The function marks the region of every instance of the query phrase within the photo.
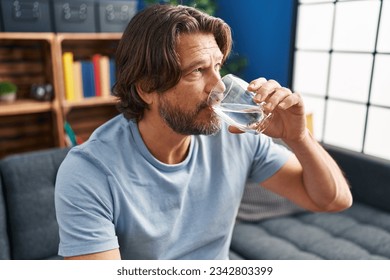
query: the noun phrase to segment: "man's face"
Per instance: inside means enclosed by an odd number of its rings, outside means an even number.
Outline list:
[[[182,76],[178,84],[174,87],[159,95],[158,102],[159,111],[160,115],[168,125],[176,132],[185,135],[209,134],[214,134],[219,131],[221,125],[219,120],[207,104],[207,97],[213,87],[221,77],[219,72],[221,67],[223,56],[212,34],[195,33],[195,34],[181,35],[178,42],[177,49],[180,59]]]

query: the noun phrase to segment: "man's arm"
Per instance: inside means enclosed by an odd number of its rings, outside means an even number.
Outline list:
[[[68,260],[120,260],[121,258],[120,254],[119,249],[112,249],[114,250],[109,250],[107,251],[90,254],[83,255],[70,257],[66,257],[63,259]]]
[[[336,163],[317,141],[316,141],[308,131],[307,136],[303,139],[297,142],[285,140],[287,145],[291,148],[294,153],[284,166],[273,176],[262,183],[262,186],[291,200],[295,203],[303,207],[312,211],[340,211],[351,206],[352,202],[352,198],[347,181]]]
[[[113,202],[107,178],[106,172],[98,167],[98,161],[92,159],[88,153],[84,153],[77,146],[75,149],[70,151],[58,170],[55,189],[55,199],[56,215],[59,228],[60,243],[59,246],[59,255],[66,256],[75,256],[64,259],[120,259],[118,240],[113,222]]]
[[[351,206],[352,202],[352,196],[347,182],[337,164],[313,137],[306,127],[306,116],[302,96],[298,93],[293,93],[288,89],[283,87],[274,80],[267,80],[262,77],[249,83],[248,89],[257,93],[253,101],[258,103],[266,101],[265,109],[273,113],[273,118],[270,124],[264,132],[268,136],[281,139],[288,145],[295,155],[291,157],[285,165],[275,174],[264,182],[262,182],[262,186],[281,195],[286,197],[302,207],[315,211],[339,211]]]

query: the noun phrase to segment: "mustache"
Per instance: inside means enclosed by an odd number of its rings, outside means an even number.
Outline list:
[[[204,101],[200,103],[196,106],[196,110],[198,113],[204,109],[209,108],[209,103],[208,105],[207,101]]]

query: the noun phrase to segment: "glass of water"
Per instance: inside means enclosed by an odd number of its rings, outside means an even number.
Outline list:
[[[236,127],[242,131],[258,134],[264,131],[268,126],[272,118],[272,113],[265,114],[263,107],[266,102],[256,103],[252,100],[256,94],[247,90],[248,83],[234,75],[228,74],[223,77],[217,84],[210,93],[208,99],[208,103],[219,117],[229,125]]]

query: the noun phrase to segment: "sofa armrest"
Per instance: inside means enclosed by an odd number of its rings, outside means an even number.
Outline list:
[[[4,196],[8,219],[7,223],[10,242],[11,256],[12,259],[37,259],[56,258],[58,249],[59,238],[58,233],[58,227],[55,214],[54,199],[54,187],[57,171],[61,163],[69,150],[69,148],[54,148],[46,150],[31,152],[15,155],[8,156],[0,161],[0,170],[5,196]]]
[[[7,222],[7,218],[6,207],[4,198],[4,194],[1,175],[0,178],[0,260],[10,259],[10,249],[8,233]]]
[[[324,147],[335,160],[343,171],[351,186],[351,190],[355,201],[357,201],[379,208],[383,210],[390,211],[390,161],[376,157],[326,144]]]

